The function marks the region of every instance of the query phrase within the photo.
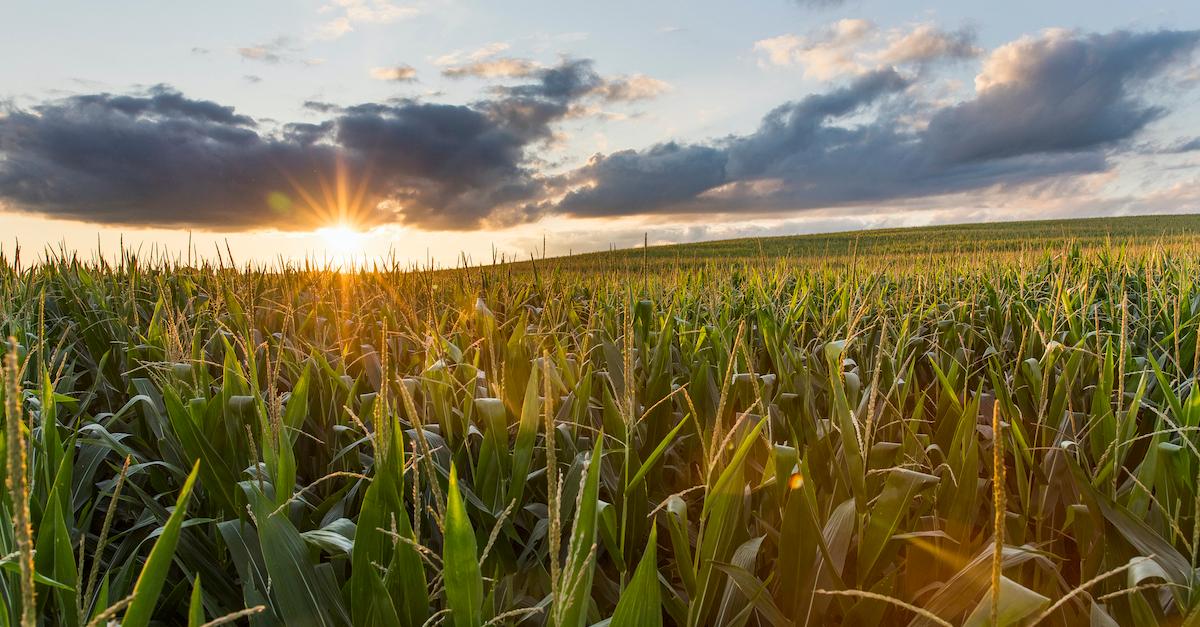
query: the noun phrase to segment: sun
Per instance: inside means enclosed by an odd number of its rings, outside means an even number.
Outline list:
[[[333,260],[343,263],[351,261],[363,253],[363,242],[365,234],[344,223],[332,226],[317,229],[316,233],[321,236],[325,247],[324,252]]]

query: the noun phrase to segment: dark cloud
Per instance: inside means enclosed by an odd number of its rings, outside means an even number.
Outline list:
[[[537,78],[537,82],[510,87],[498,87],[498,92],[517,97],[534,97],[562,101],[581,97],[587,95],[604,84],[604,79],[595,71],[591,60],[582,59],[565,60],[556,66],[539,69],[531,75]]]
[[[403,220],[428,228],[462,228],[476,226],[499,206],[533,197],[537,191],[532,172],[522,165],[527,145],[548,131],[511,125],[487,111],[467,106],[409,102],[396,105],[362,105],[346,109],[334,121],[333,141],[350,154],[361,155],[371,168],[370,176],[387,189],[391,200],[403,208]]]
[[[1078,36],[1059,31],[1035,40],[1023,40],[1004,47],[988,62],[977,83],[982,89],[974,100],[943,110],[932,120],[924,140],[943,161],[980,161],[1026,154],[1082,151],[1126,139],[1166,113],[1164,109],[1140,102],[1138,86],[1193,50],[1200,39],[1200,32],[1162,32],[1143,34],[1120,32],[1103,35]]]
[[[271,193],[292,193],[289,175],[303,180],[315,172],[332,172],[338,154],[329,146],[305,146],[262,133],[251,119],[212,102],[185,99],[181,94],[159,87],[147,96],[117,96],[106,94],[71,97],[37,107],[34,111],[10,110],[0,121],[0,199],[17,210],[95,222],[132,225],[216,227],[234,230],[270,225],[285,228],[311,228],[315,221],[288,203],[268,203]]]
[[[672,142],[658,145],[642,151],[626,150],[593,160],[581,172],[594,183],[592,187],[570,192],[559,205],[560,210],[570,213],[592,215],[652,213],[669,209],[694,200],[699,194],[727,183],[726,165],[729,157],[723,148],[699,145],[683,145]]]
[[[334,112],[340,109],[338,105],[326,102],[313,100],[307,100],[302,105],[303,108],[307,110],[319,113],[329,113]]]
[[[1021,184],[1061,175],[1102,171],[1108,169],[1107,151],[1134,136],[1165,111],[1140,99],[1146,82],[1192,53],[1200,40],[1200,31],[1086,35],[1055,30],[1002,47],[984,64],[974,99],[934,110],[926,127],[916,129],[901,123],[899,116],[920,106],[912,100],[908,79],[889,68],[865,74],[843,88],[784,105],[767,114],[756,132],[699,145],[669,144],[593,158],[586,166],[557,182],[570,191],[551,209],[572,215],[605,216],[650,213],[767,212],[878,202]]]
[[[343,107],[311,102],[306,107],[331,116],[323,122],[287,124],[272,129],[217,103],[190,99],[164,86],[139,95],[100,94],[68,97],[27,110],[11,109],[0,120],[0,199],[15,210],[99,222],[145,226],[180,226],[232,230],[265,227],[306,230],[341,217],[335,207],[346,207],[348,218],[366,224],[394,220],[424,228],[460,229],[527,218],[524,207],[541,193],[541,182],[528,164],[530,147],[553,136],[549,126],[567,114],[574,99],[587,92],[597,79],[588,62],[568,62],[540,73],[537,81],[504,89],[492,98],[468,106],[437,104],[408,100]],[[341,175],[349,189],[339,201],[334,180]]]

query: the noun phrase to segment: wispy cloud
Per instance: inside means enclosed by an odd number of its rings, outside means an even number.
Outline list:
[[[398,4],[387,0],[334,0],[320,8],[319,13],[332,16],[320,25],[316,33],[318,39],[330,40],[337,39],[354,30],[357,24],[386,24],[413,17],[420,14],[421,10],[415,6]]]
[[[398,82],[412,82],[416,80],[417,72],[412,66],[405,64],[386,67],[375,67],[370,69],[369,73],[371,77],[378,80]]]
[[[440,66],[452,66],[481,61],[495,56],[509,49],[511,45],[506,42],[492,42],[471,50],[455,50],[431,59],[434,64]]]
[[[445,67],[442,71],[443,75],[450,78],[463,78],[467,77],[482,78],[499,78],[528,77],[544,67],[540,64],[528,59],[503,57],[503,58],[486,59]]]
[[[288,36],[281,36],[267,42],[253,45],[235,48],[236,54],[245,60],[270,64],[287,64],[292,63],[312,66],[323,63],[322,59],[305,57],[303,53],[305,49]]]
[[[1165,152],[1178,154],[1187,152],[1200,151],[1200,137],[1196,137],[1189,139],[1179,140],[1165,150]]]
[[[626,102],[646,100],[652,99],[670,90],[671,86],[667,82],[641,74],[626,76],[621,76],[608,79],[602,85],[597,88],[596,92],[602,99],[612,102]]]

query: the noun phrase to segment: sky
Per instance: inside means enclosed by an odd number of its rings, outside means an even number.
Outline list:
[[[62,250],[111,255],[121,247],[138,250],[270,262],[308,257],[342,263],[380,256],[444,266],[632,245],[885,227],[1038,218],[1200,212],[1200,2],[899,2],[865,0],[788,0],[623,2],[468,2],[464,0],[258,0],[250,2],[6,2],[0,8],[0,252]]]

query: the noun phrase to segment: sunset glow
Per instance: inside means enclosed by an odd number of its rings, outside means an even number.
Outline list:
[[[363,245],[365,238],[365,234],[346,225],[341,224],[333,226],[316,229],[315,234],[319,235],[324,245],[323,256],[335,262],[339,265],[354,265],[364,254]]]

